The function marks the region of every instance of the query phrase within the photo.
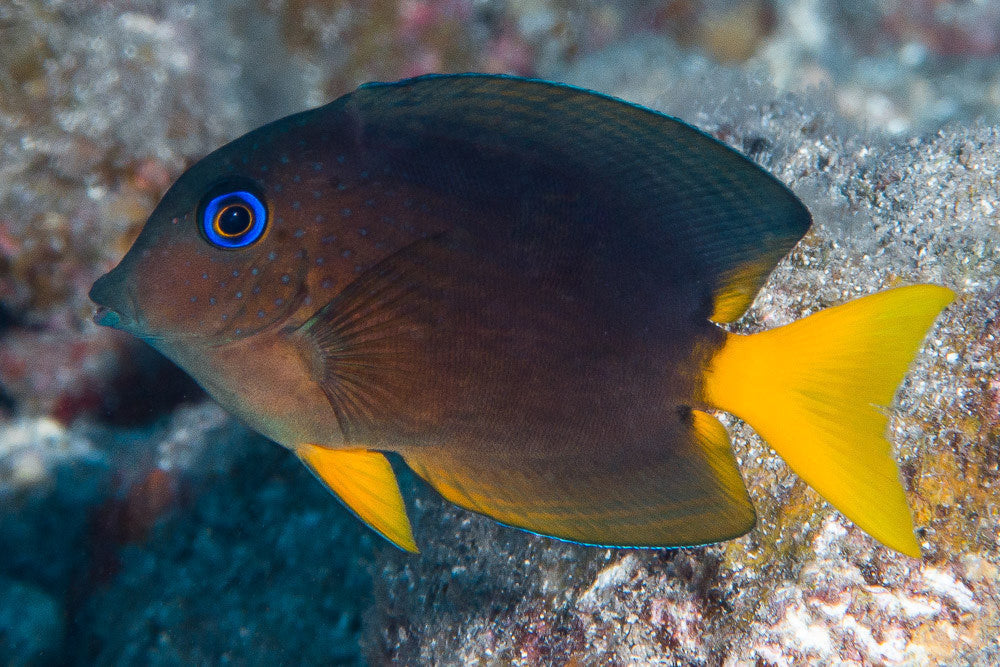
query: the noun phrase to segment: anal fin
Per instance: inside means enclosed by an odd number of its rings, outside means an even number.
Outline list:
[[[354,513],[377,532],[400,548],[413,553],[418,552],[395,475],[387,458],[379,452],[363,450],[333,450],[309,444],[299,446],[296,453],[306,466]]]
[[[406,463],[448,501],[493,518],[505,524],[539,534],[584,544],[619,547],[670,547],[698,545],[730,539],[748,532],[757,520],[738,469],[723,425],[707,413],[692,410],[682,421],[676,437],[649,443],[618,443],[617,454],[601,458],[511,460],[482,450],[472,456],[459,447],[434,451],[414,450],[403,456]]]

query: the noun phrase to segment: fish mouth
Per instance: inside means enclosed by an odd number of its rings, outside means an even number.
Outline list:
[[[134,315],[135,309],[132,292],[119,288],[119,282],[112,277],[113,272],[103,276],[97,280],[91,288],[88,296],[97,307],[92,319],[96,324],[130,332],[134,332],[137,328]]]
[[[127,332],[141,337],[143,333],[135,320],[127,315],[115,309],[102,305],[98,304],[93,316],[93,320],[95,324]]]
[[[93,319],[96,324],[113,328],[122,328],[122,319],[120,314],[106,306],[99,305],[96,310]]]

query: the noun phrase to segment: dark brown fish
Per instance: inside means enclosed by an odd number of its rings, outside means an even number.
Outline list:
[[[368,85],[326,106],[268,124],[218,150],[189,169],[166,194],[125,259],[91,289],[100,322],[130,331],[153,344],[191,373],[217,400],[262,433],[291,449],[360,517],[404,549],[416,549],[393,472],[382,452],[396,452],[448,500],[523,529],[585,543],[627,546],[678,546],[725,540],[747,532],[756,519],[722,425],[706,411],[721,408],[748,420],[810,484],[873,536],[899,551],[918,556],[906,500],[884,431],[892,395],[931,322],[953,295],[943,287],[919,286],[884,292],[756,336],[732,336],[716,325],[738,319],[775,265],[810,228],[809,212],[787,188],[743,156],[676,119],[602,95],[551,83],[502,76],[456,75]]]

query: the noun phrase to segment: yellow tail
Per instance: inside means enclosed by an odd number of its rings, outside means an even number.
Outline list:
[[[784,327],[748,336],[729,334],[725,344],[711,362],[704,389],[706,403],[734,414],[748,423],[777,451],[795,472],[852,521],[883,544],[911,556],[920,557],[910,512],[886,435],[890,401],[935,318],[954,297],[952,290],[930,284],[889,290],[816,313]]]

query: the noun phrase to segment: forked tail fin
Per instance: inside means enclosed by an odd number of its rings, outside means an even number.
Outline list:
[[[910,556],[919,557],[920,550],[913,533],[912,519],[886,433],[889,407],[896,390],[933,321],[954,296],[951,290],[931,284],[893,289],[830,308],[783,327],[750,336],[729,334],[725,344],[713,359],[705,381],[704,398],[708,404],[738,416],[752,426],[804,480],[857,525],[883,544]]]

